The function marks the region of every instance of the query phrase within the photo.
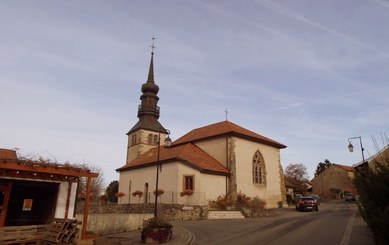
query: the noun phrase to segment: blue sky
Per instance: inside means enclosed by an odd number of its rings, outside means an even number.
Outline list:
[[[384,144],[380,136],[388,137],[389,113],[389,2],[377,0],[314,1],[310,0],[280,1],[253,0],[233,1],[174,0],[156,1],[50,1],[36,0],[32,1],[0,1],[0,109],[1,113],[0,148],[19,148],[18,153],[24,156],[41,156],[63,162],[87,163],[101,168],[107,184],[119,176],[114,170],[125,163],[128,130],[137,122],[137,108],[140,103],[141,85],[146,81],[150,56],[151,37],[155,34],[155,81],[160,86],[159,101],[161,112],[160,122],[170,130],[173,140],[194,128],[225,120],[227,107],[229,120],[251,130],[287,145],[280,153],[283,167],[291,163],[303,163],[307,168],[311,178],[318,163],[327,159],[335,163],[351,165],[361,160],[359,141],[354,139],[355,152],[351,154],[347,151],[348,137],[362,136],[366,156],[376,153],[372,138],[374,136],[380,149]]]

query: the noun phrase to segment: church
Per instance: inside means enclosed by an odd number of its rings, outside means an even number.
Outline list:
[[[141,103],[138,107],[138,121],[129,131],[126,164],[116,170],[119,174],[119,193],[123,196],[119,199],[119,203],[154,203],[156,190],[159,203],[191,205],[207,205],[210,200],[215,200],[220,196],[225,196],[235,201],[239,192],[253,198],[258,197],[266,202],[266,208],[273,208],[286,200],[285,186],[280,156],[280,150],[287,147],[283,144],[254,132],[227,120],[193,129],[172,143],[169,136],[170,132],[158,121],[160,114],[160,109],[158,105],[158,95],[159,87],[154,81],[154,69],[153,58],[154,54],[152,50],[147,81],[141,87]]]

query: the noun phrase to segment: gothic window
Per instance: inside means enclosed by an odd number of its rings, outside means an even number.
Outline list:
[[[193,192],[194,188],[194,176],[184,176],[184,182],[183,184],[184,190],[192,190]]]
[[[253,183],[256,184],[260,184],[265,185],[266,183],[266,173],[265,164],[262,155],[259,150],[257,150],[253,157],[252,164],[252,169]]]
[[[152,144],[152,140],[153,138],[152,134],[149,134],[148,137],[148,144]]]

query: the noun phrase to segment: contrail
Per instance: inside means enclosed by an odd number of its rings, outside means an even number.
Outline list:
[[[351,37],[338,32],[323,25],[308,19],[299,13],[296,12],[284,6],[265,0],[253,0],[253,1],[274,11],[282,15],[298,20],[307,24],[313,26],[318,29],[322,30],[329,33],[346,40],[358,45],[375,52],[378,53],[382,53],[382,52]]]

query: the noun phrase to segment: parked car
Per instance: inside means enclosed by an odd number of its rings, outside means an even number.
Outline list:
[[[293,204],[296,204],[301,197],[303,197],[303,195],[301,194],[294,194]]]
[[[305,211],[309,211],[307,210],[314,211],[319,211],[318,207],[318,203],[313,197],[309,196],[304,196],[299,199],[296,204],[296,210],[301,211],[299,212]]]
[[[317,194],[311,194],[308,196],[310,196],[316,200],[318,205],[320,205],[320,199],[321,199],[319,195]]]
[[[345,201],[355,201],[355,196],[351,193],[346,193],[344,196]]]

